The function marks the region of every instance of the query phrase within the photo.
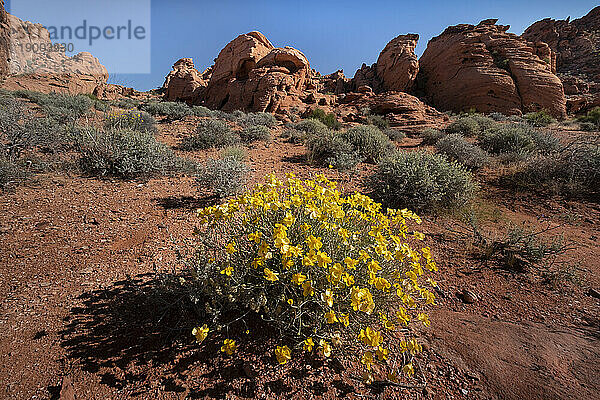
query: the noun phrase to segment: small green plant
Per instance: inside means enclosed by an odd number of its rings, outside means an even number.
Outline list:
[[[166,175],[181,171],[185,164],[164,144],[157,141],[153,134],[145,131],[141,132],[128,129],[111,129],[102,130],[91,127],[80,127],[75,134],[76,147],[80,157],[79,161],[82,171],[97,176],[112,176],[127,179],[157,175]]]
[[[275,127],[278,123],[276,119],[272,114],[264,112],[252,113],[244,113],[240,111],[236,111],[233,115],[237,123],[243,126],[261,126],[269,128]]]
[[[369,115],[367,118],[367,122],[369,125],[373,125],[377,127],[379,129],[383,131],[385,131],[388,127],[389,129],[389,123],[385,118],[384,116],[378,115]]]
[[[213,111],[205,107],[201,106],[193,106],[192,109],[192,114],[197,117],[205,117],[212,118],[215,116]]]
[[[257,141],[270,141],[271,137],[270,129],[266,126],[262,125],[248,125],[240,132],[240,136],[241,140],[245,143],[249,143]]]
[[[26,179],[28,175],[27,170],[27,166],[24,162],[20,160],[16,161],[12,161],[0,156],[0,188],[4,189],[12,185],[17,184],[21,182]]]
[[[497,122],[505,121],[509,118],[505,115],[499,112],[493,112],[489,114],[488,117]]]
[[[306,119],[297,123],[289,124],[284,130],[282,136],[283,138],[292,143],[304,143],[311,137],[324,135],[328,134],[329,129],[321,121],[314,119]]]
[[[493,128],[486,130],[480,135],[479,142],[482,148],[493,154],[504,154],[508,153],[525,154],[536,152],[547,153],[557,149],[559,145],[558,138],[549,132],[541,131],[526,124],[500,124]]]
[[[389,138],[376,127],[371,125],[360,125],[347,129],[341,133],[341,137],[346,141],[352,145],[354,150],[363,158],[365,162],[372,163],[376,163],[392,153],[396,148]]]
[[[181,143],[181,148],[185,150],[190,150],[215,148],[225,147],[239,142],[239,138],[237,134],[235,134],[227,123],[221,120],[213,119],[201,120],[193,134],[183,139]]]
[[[132,110],[110,113],[105,117],[105,128],[130,129],[142,132],[157,133],[156,121],[150,114],[144,111]]]
[[[446,156],[450,159],[459,162],[468,168],[474,170],[481,168],[489,163],[489,156],[484,150],[477,146],[468,142],[464,137],[458,134],[450,134],[439,140],[435,145],[437,152]]]
[[[401,208],[410,208],[420,210],[428,210],[457,208],[466,204],[473,198],[478,189],[478,185],[473,181],[471,173],[462,165],[454,161],[447,160],[444,156],[420,151],[398,152],[380,162],[375,173],[369,180],[374,196],[379,199],[388,207]]]
[[[249,169],[245,163],[236,156],[229,155],[220,159],[211,159],[207,161],[205,165],[201,167],[196,177],[196,181],[201,187],[210,189],[218,196],[222,198],[239,193],[244,189]]]
[[[383,132],[390,140],[399,142],[400,141],[406,138],[406,133],[400,130],[391,128],[386,128],[388,129],[383,130]]]
[[[556,119],[552,117],[547,110],[541,110],[536,112],[531,112],[524,115],[524,119],[531,125],[537,127],[544,127],[556,122]]]
[[[582,122],[580,123],[579,124],[579,128],[581,131],[590,132],[595,132],[599,130],[599,126],[592,122]]]
[[[319,108],[315,108],[311,113],[308,118],[315,119],[320,121],[329,128],[337,130],[341,128],[342,124],[338,121],[336,116],[332,113],[327,113],[323,110]]]
[[[248,155],[246,148],[241,146],[236,145],[234,146],[230,146],[223,149],[220,153],[220,157],[224,159],[227,158],[233,158],[241,162],[245,161],[247,159]]]
[[[585,197],[596,201],[600,201],[600,148],[598,144],[576,142],[559,151],[531,158],[517,168],[518,169],[503,179],[506,183],[517,188],[537,191],[542,190],[548,190],[552,192],[559,193],[572,197]]]
[[[128,97],[124,97],[115,101],[112,101],[111,104],[119,108],[129,110],[140,107],[141,102],[138,100],[136,100]]]
[[[578,118],[580,122],[585,123],[590,123],[595,125],[597,130],[599,126],[600,128],[600,106],[593,108],[586,113],[587,114]]]
[[[451,134],[453,133],[460,134],[467,137],[471,137],[477,135],[481,130],[479,123],[473,118],[469,116],[464,116],[456,120],[446,127],[445,131]]]
[[[431,128],[425,128],[421,133],[422,140],[422,144],[425,145],[433,145],[447,134],[439,130]]]
[[[184,103],[178,102],[148,102],[150,103],[141,104],[139,108],[144,111],[145,111],[154,116],[166,116],[170,120],[179,120],[191,115],[192,115],[192,109]]]

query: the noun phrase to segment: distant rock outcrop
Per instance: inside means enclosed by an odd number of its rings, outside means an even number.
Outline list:
[[[3,3],[0,12],[0,22],[5,17],[9,27],[8,47],[4,41],[6,37],[2,35],[4,28],[0,33],[0,75],[3,67],[1,60],[7,59],[2,54],[8,54],[7,75],[2,86],[8,90],[25,89],[46,92],[93,93],[97,86],[106,84],[108,77],[107,69],[94,57],[90,53],[84,52],[69,57],[57,47],[52,44],[48,31],[41,25],[22,20],[12,15],[5,13]],[[3,22],[2,27],[6,27]]]
[[[400,35],[388,43],[379,56],[376,65],[376,72],[382,84],[383,91],[398,91],[407,92],[411,90],[419,70],[419,63],[415,51],[416,46],[420,36],[416,34],[409,34],[407,35]]]
[[[586,16],[572,21],[568,18],[564,20],[556,20],[548,18],[537,22],[528,27],[522,35],[526,40],[538,43],[546,43],[556,54],[556,69],[559,77],[563,83],[568,102],[570,112],[583,111],[588,108],[600,105],[600,38],[598,34],[600,30],[600,5],[589,12]]]
[[[545,109],[557,117],[564,117],[566,113],[566,102],[561,81],[553,72],[553,56],[548,46],[542,43],[532,44],[514,34],[506,32],[510,26],[496,25],[497,20],[485,20],[475,26],[466,24],[449,27],[440,35],[431,39],[420,61],[419,86],[431,104],[442,110],[465,111],[473,108],[480,112],[501,112],[507,114],[518,114]]]
[[[173,70],[167,76],[163,85],[165,92],[165,98],[169,101],[192,101],[200,96],[200,92],[206,88],[212,72],[211,67],[202,73],[197,71],[191,58],[182,58],[173,65]]]

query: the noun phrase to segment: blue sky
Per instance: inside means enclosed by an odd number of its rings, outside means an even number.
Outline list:
[[[379,53],[390,40],[399,34],[418,33],[420,37],[417,53],[422,54],[429,39],[441,33],[447,26],[462,23],[476,23],[485,18],[498,18],[500,24],[511,24],[510,31],[519,34],[533,22],[548,17],[558,19],[582,17],[599,3],[583,0],[567,1],[562,0],[454,1],[383,1],[379,0],[313,1],[250,1],[226,0],[216,1],[168,0],[151,0],[151,74],[113,74],[108,82],[131,86],[139,90],[146,90],[160,86],[175,61],[183,57],[191,57],[200,71],[211,65],[221,49],[237,35],[254,30],[263,32],[275,46],[292,46],[304,52],[313,67],[325,75],[342,68],[350,78],[363,63],[370,64],[376,61]],[[51,9],[63,0],[50,2],[38,0],[43,8]],[[94,1],[80,2],[87,4],[99,3]]]

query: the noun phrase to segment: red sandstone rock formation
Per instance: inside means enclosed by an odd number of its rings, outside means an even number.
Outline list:
[[[562,81],[567,96],[569,112],[578,112],[600,104],[600,38],[597,33],[600,29],[600,6],[590,11],[586,16],[572,21],[568,20],[556,20],[548,18],[537,22],[528,27],[522,35],[526,40],[538,43],[546,43],[556,55],[556,69],[559,77]]]
[[[9,53],[8,74],[2,86],[8,90],[25,89],[46,92],[93,93],[97,86],[105,84],[108,78],[108,73],[106,69],[98,60],[89,53],[85,52],[79,53],[72,57],[67,57],[64,52],[53,50],[48,31],[39,24],[23,21],[12,15],[3,13],[4,9],[2,4],[0,15],[0,22],[5,14],[9,23],[10,33],[8,47],[2,45],[2,35],[0,35],[0,58],[5,50]],[[28,51],[34,46],[39,51]],[[0,72],[2,67],[0,62]]]
[[[382,83],[382,87],[384,91],[401,91],[406,92],[411,90],[419,69],[419,63],[414,51],[420,35],[412,34],[401,35],[389,42],[380,54],[376,64],[377,75]]]
[[[402,92],[392,91],[376,94],[372,91],[365,91],[362,93],[348,93],[341,96],[339,100],[341,104],[337,110],[345,121],[353,122],[361,120],[361,110],[368,108],[373,114],[384,115],[393,127],[406,131],[418,132],[427,127],[434,127],[438,128],[446,123],[449,119],[447,115],[439,112],[412,95]]]
[[[514,34],[507,32],[509,26],[496,25],[496,20],[485,20],[476,26],[465,24],[449,27],[440,35],[430,40],[426,50],[420,60],[420,72],[419,77],[420,87],[434,106],[443,110],[464,111],[473,108],[480,112],[501,112],[507,114],[518,114],[545,109],[557,117],[564,117],[566,113],[566,103],[561,82],[552,71],[552,56],[547,46],[530,43]],[[540,56],[549,58],[544,60]]]
[[[4,0],[0,0],[0,80],[8,75],[9,69],[8,65],[9,53],[9,41],[10,29],[8,23],[8,15],[5,10],[4,5]]]
[[[206,88],[212,73],[212,68],[208,69],[201,74],[195,68],[192,58],[182,58],[173,65],[173,69],[166,77],[163,86],[165,90],[165,98],[169,101],[192,101],[200,96],[200,92]]]

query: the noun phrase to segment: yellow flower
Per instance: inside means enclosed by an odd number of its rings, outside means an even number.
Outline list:
[[[409,376],[415,375],[414,374],[414,369],[412,363],[408,363],[402,368],[402,372]]]
[[[326,341],[322,339],[319,342],[319,354],[323,355],[325,357],[330,357],[331,355],[332,349],[330,344]]]
[[[235,246],[235,242],[233,241],[226,245],[226,251],[228,254],[232,254],[236,252],[237,251]]]
[[[309,231],[311,229],[311,225],[310,225],[306,223],[304,223],[301,227],[301,229],[305,232]]]
[[[200,343],[204,341],[208,335],[209,329],[205,323],[202,327],[197,327],[193,328],[192,332],[193,336],[195,336],[197,342]]]
[[[349,257],[344,258],[344,262],[346,265],[348,269],[355,269],[357,264],[359,263],[359,260],[355,260]]]
[[[365,345],[373,347],[378,347],[382,340],[381,332],[374,330],[368,326],[366,329],[361,329],[359,336],[359,339],[362,340]]]
[[[431,323],[430,322],[428,318],[427,314],[423,313],[419,313],[417,317],[419,321],[420,321],[427,327],[429,327]]]
[[[291,360],[291,352],[290,348],[286,345],[282,346],[277,346],[275,352],[275,353],[278,363],[282,365],[286,363],[290,360]]]
[[[318,251],[322,246],[321,238],[318,238],[312,235],[310,235],[307,239],[306,241],[308,245],[310,250],[313,250]]]
[[[333,293],[331,289],[326,289],[324,293],[321,294],[321,300],[325,302],[329,307],[332,307],[333,305]]]
[[[251,241],[253,241],[257,244],[260,244],[260,240],[262,236],[262,232],[258,232],[258,231],[248,235],[248,239]]]
[[[267,280],[272,282],[277,281],[279,280],[278,273],[276,273],[267,268],[264,268],[264,278]]]
[[[346,286],[350,287],[354,285],[355,284],[355,280],[354,276],[347,273],[345,273],[342,275],[342,279]]]
[[[287,226],[289,227],[290,226],[295,222],[296,218],[289,212],[288,212],[282,222]]]
[[[325,252],[320,252],[320,250],[317,254],[316,258],[317,260],[318,266],[322,268],[326,268],[328,264],[329,264],[333,261],[332,260]]]
[[[291,298],[287,300],[287,302],[291,307],[294,303],[293,298],[292,300]]]
[[[333,310],[328,311],[330,312],[325,313],[325,318],[328,324],[332,324],[336,322],[338,322],[338,320]]]
[[[425,235],[423,233],[415,231],[413,235],[416,239],[421,240],[421,241],[425,239]]]
[[[370,351],[368,351],[364,353],[361,360],[361,363],[365,365],[370,372],[371,368],[371,367],[374,362],[374,360],[373,353]]]
[[[351,290],[351,304],[355,312],[356,311],[361,311],[370,314],[374,311],[375,305],[372,296],[370,292],[367,288],[359,288],[355,286]]]
[[[312,286],[312,284],[310,280],[308,280],[302,283],[303,292],[303,295],[306,297],[314,295],[314,290]]]
[[[381,361],[383,361],[387,359],[389,352],[389,350],[379,346],[377,350],[376,349],[376,354],[377,358]]]
[[[224,269],[220,271],[220,274],[227,275],[227,276],[231,276],[234,270],[235,269],[231,266],[229,266]]]
[[[221,346],[221,352],[231,355],[237,350],[237,346],[234,340],[229,339],[225,339],[224,342],[223,346]]]
[[[291,281],[297,285],[302,285],[303,282],[306,281],[307,278],[308,277],[300,273],[297,273],[292,276],[292,280]]]
[[[385,278],[379,277],[374,280],[374,286],[379,290],[386,291],[390,289],[391,287],[391,285]]]
[[[303,343],[304,343],[303,349],[309,352],[311,352],[314,346],[315,345],[313,340],[312,337],[308,337],[310,338],[305,339]]]
[[[339,321],[346,327],[350,326],[349,325],[349,315],[347,314],[340,313],[340,316]]]

